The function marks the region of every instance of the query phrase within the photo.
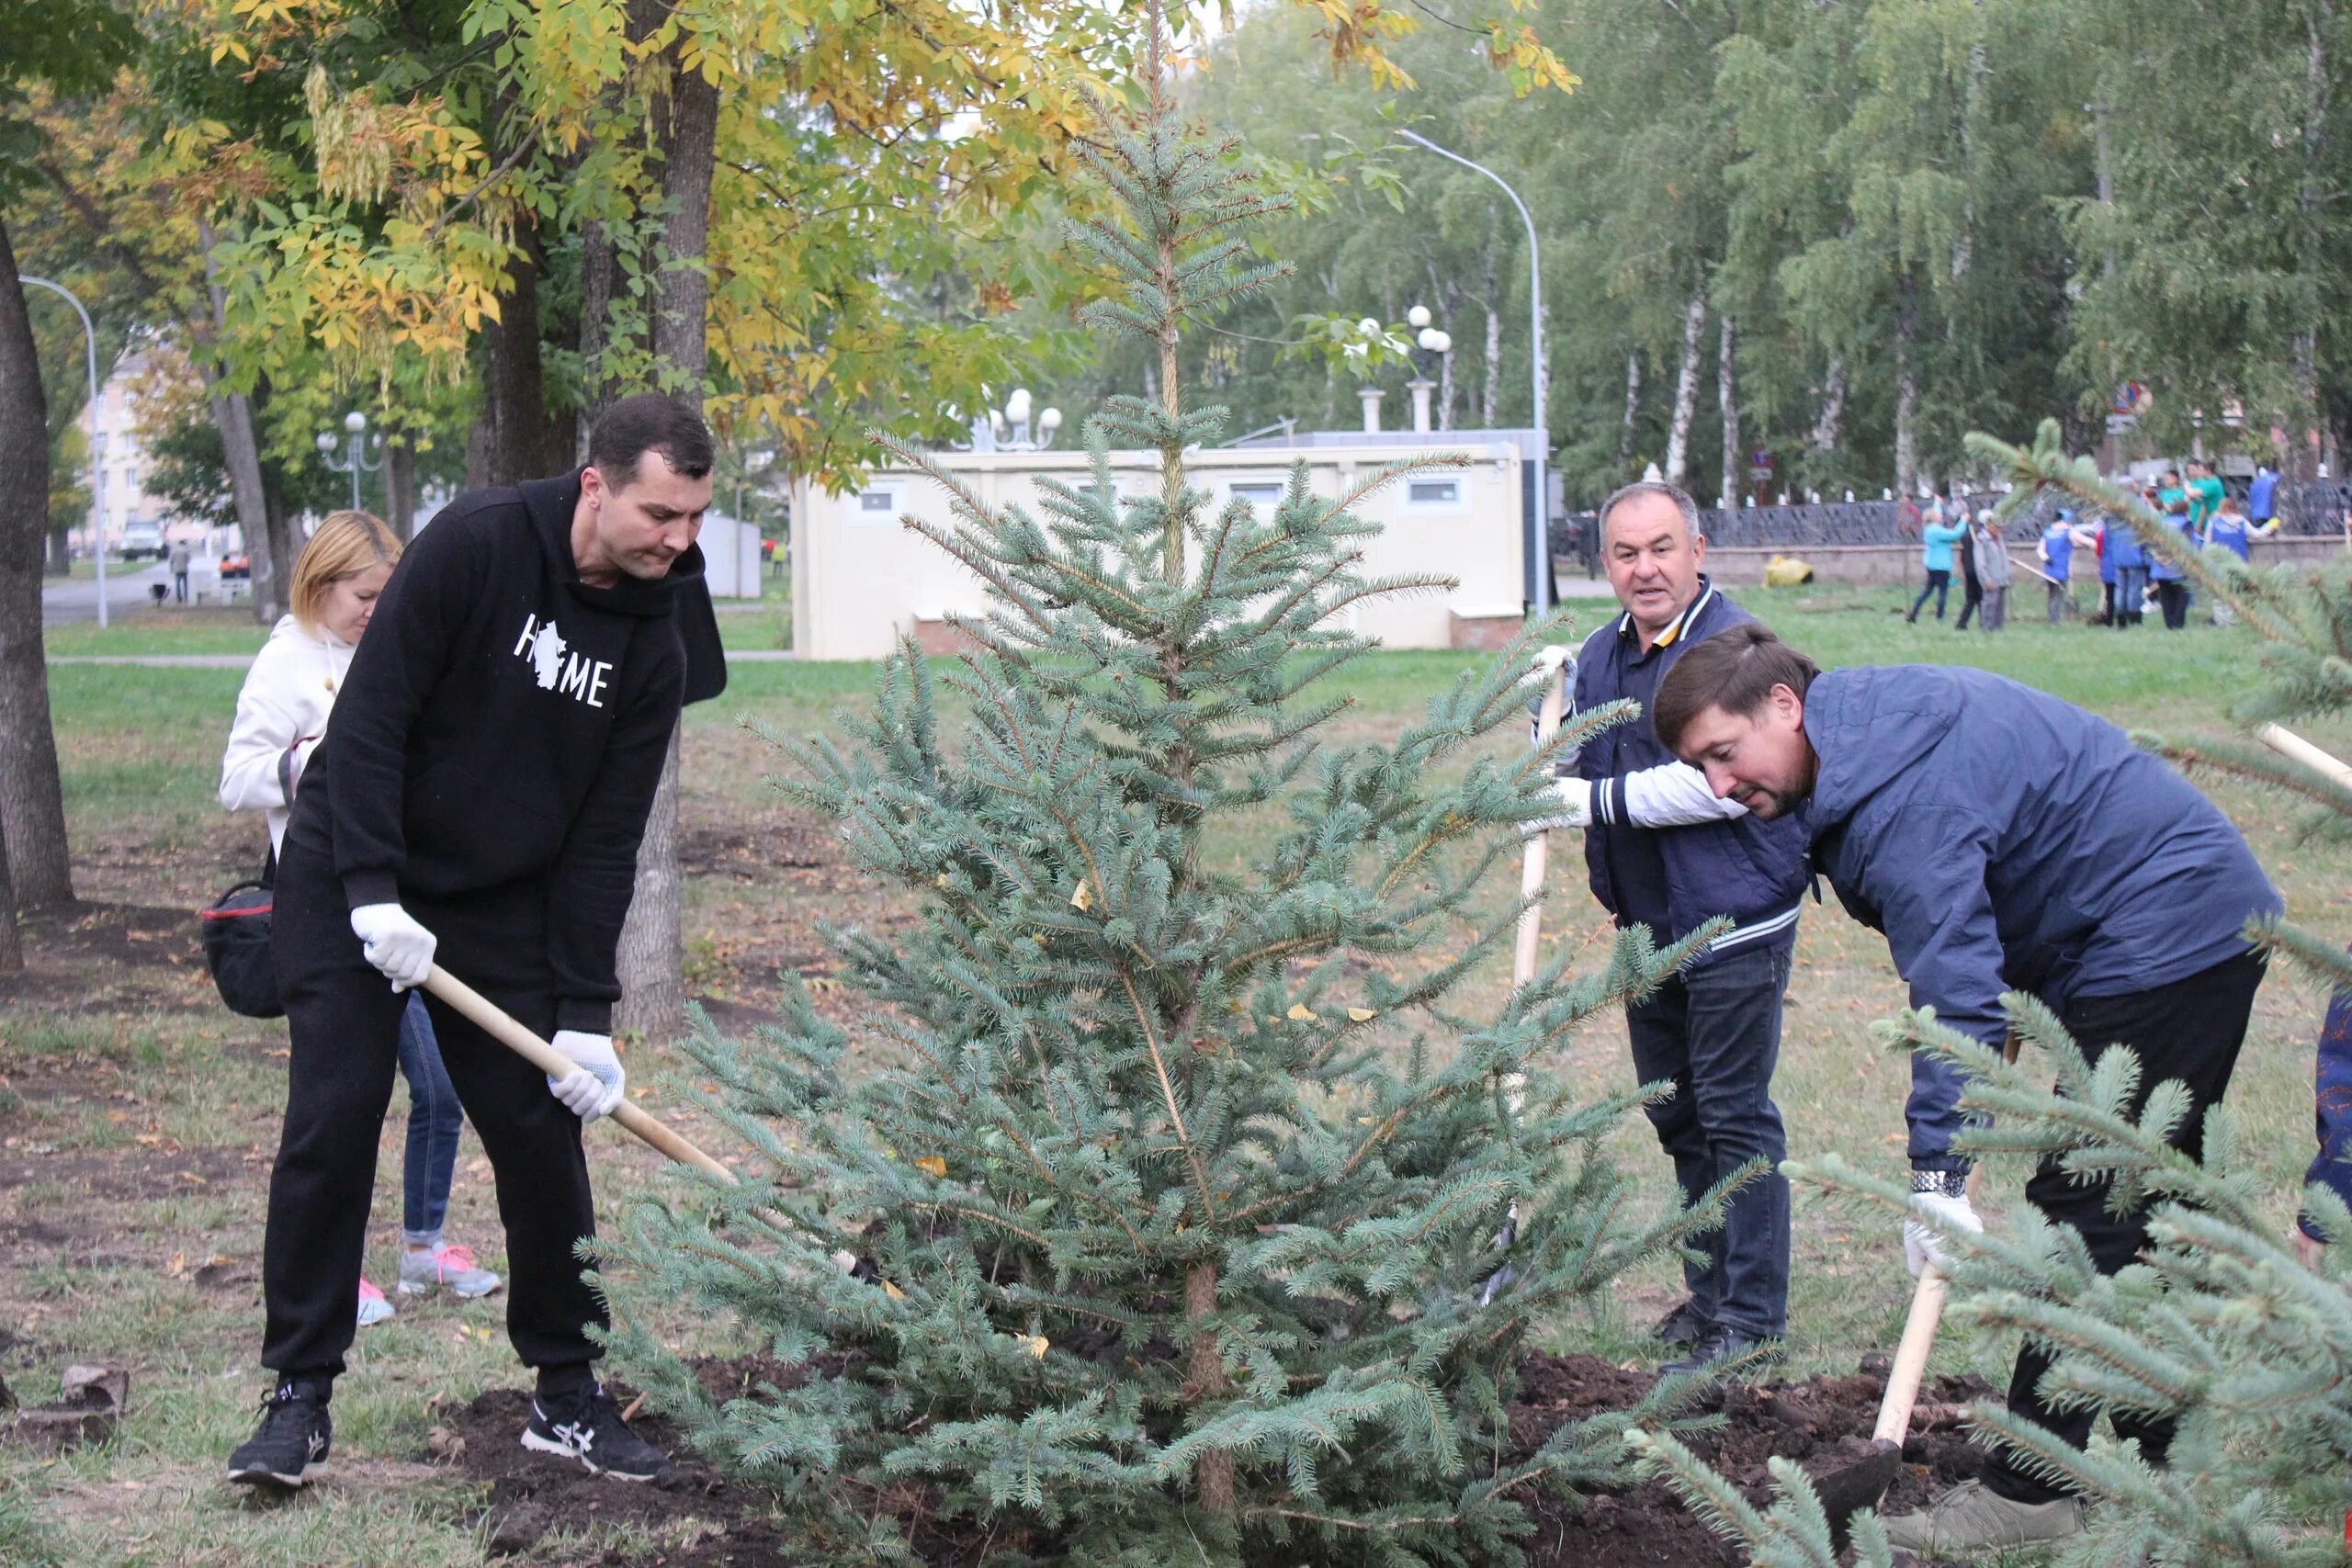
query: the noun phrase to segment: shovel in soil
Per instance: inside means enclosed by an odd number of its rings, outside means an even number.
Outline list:
[[[1866,1453],[1809,1479],[1830,1521],[1834,1542],[1841,1551],[1847,1543],[1850,1517],[1858,1511],[1875,1509],[1901,1470],[1901,1456],[1916,1399],[1947,1293],[1944,1278],[1938,1267],[1928,1263],[1920,1275],[1883,1398],[1875,1427]]]

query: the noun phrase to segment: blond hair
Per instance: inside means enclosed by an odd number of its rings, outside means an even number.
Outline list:
[[[288,598],[291,612],[305,627],[315,631],[320,624],[326,591],[335,582],[397,561],[401,552],[401,543],[386,522],[365,511],[341,510],[327,514],[307,541],[294,567]]]

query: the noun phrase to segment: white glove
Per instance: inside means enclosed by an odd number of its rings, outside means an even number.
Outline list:
[[[396,903],[383,903],[354,908],[349,916],[352,930],[362,942],[365,958],[391,982],[394,991],[403,991],[422,984],[432,967],[437,939]]]
[[[1555,829],[1583,829],[1591,825],[1591,783],[1580,777],[1565,777],[1553,780],[1550,788],[1565,809],[1564,815],[1525,824],[1523,831],[1530,834]]]
[[[585,1123],[611,1113],[622,1100],[627,1077],[608,1035],[565,1030],[556,1032],[549,1043],[579,1065],[576,1070],[561,1077],[547,1077],[550,1092]]]
[[[1942,1237],[1917,1218],[1905,1220],[1903,1232],[1906,1266],[1916,1279],[1930,1262],[1942,1270],[1949,1268]],[[1931,1215],[1950,1227],[1982,1233],[1983,1224],[1966,1197],[1930,1193],[1914,1193],[1910,1199],[1915,1209]]]

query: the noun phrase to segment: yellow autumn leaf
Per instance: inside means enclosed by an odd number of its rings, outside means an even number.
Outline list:
[[[1019,1336],[1015,1337],[1023,1349],[1035,1359],[1043,1359],[1049,1348],[1049,1341],[1045,1336]]]
[[[916,1168],[936,1179],[944,1179],[946,1173],[946,1165],[944,1159],[938,1156],[927,1156],[914,1162]]]
[[[1291,1021],[1310,1022],[1318,1021],[1317,1016],[1301,1003],[1292,1005],[1286,1015]]]
[[[1081,911],[1091,908],[1093,900],[1091,884],[1081,880],[1069,901],[1072,907]]]
[[[1375,1010],[1358,1007],[1351,1007],[1347,1010],[1347,1015],[1351,1021],[1361,1023],[1370,1021],[1377,1016]]]
[[[892,1282],[884,1280],[881,1283],[886,1295],[892,1300],[905,1300],[905,1292]]]

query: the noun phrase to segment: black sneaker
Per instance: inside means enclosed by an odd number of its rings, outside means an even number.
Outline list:
[[[286,1490],[297,1489],[324,1472],[332,1443],[332,1423],[326,1402],[311,1392],[286,1382],[262,1400],[260,1422],[253,1437],[235,1450],[229,1463],[230,1482]]]
[[[520,1440],[526,1450],[577,1459],[589,1472],[631,1481],[657,1480],[670,1472],[670,1461],[629,1428],[616,1405],[599,1382],[592,1382],[575,1393],[559,1396],[535,1393],[531,1417]]]
[[[1711,1318],[1698,1308],[1695,1298],[1688,1298],[1657,1323],[1654,1331],[1668,1350],[1684,1350],[1697,1344],[1713,1326]]]
[[[1668,1374],[1686,1372],[1718,1363],[1730,1361],[1773,1346],[1774,1342],[1752,1337],[1728,1325],[1715,1325],[1681,1357],[1663,1364],[1661,1371]],[[1767,1362],[1779,1359],[1777,1349],[1764,1359]]]

